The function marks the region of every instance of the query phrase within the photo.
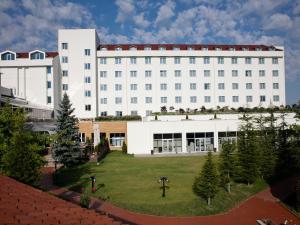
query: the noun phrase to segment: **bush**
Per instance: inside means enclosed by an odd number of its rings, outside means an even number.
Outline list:
[[[125,142],[123,142],[122,148],[122,152],[125,154],[127,154],[127,146]]]
[[[90,198],[87,192],[85,191],[81,194],[80,199],[80,206],[84,208],[89,208],[90,200]]]

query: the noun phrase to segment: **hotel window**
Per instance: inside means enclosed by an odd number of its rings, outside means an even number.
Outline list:
[[[161,103],[167,103],[167,97],[161,97]]]
[[[187,152],[202,152],[213,151],[214,145],[214,133],[212,132],[206,132],[201,133],[186,133]]]
[[[210,90],[210,83],[204,83],[204,90]]]
[[[223,83],[218,83],[218,89],[220,90],[224,90],[225,88],[225,84]]]
[[[130,71],[130,77],[137,77],[137,71]]]
[[[190,46],[186,49],[189,51],[193,51],[194,49],[194,48]]]
[[[103,111],[99,114],[102,116],[107,116],[107,111]]]
[[[196,70],[191,70],[189,71],[190,77],[196,77]]]
[[[69,90],[68,89],[68,84],[62,84],[62,89],[65,91]]]
[[[125,141],[125,133],[110,133],[110,145],[115,147],[119,147],[123,146],[123,144]],[[116,116],[121,117],[122,115],[122,111],[116,111]]]
[[[231,60],[232,65],[233,64],[237,64],[238,59],[236,58],[238,57],[232,57]]]
[[[175,90],[181,90],[181,83],[175,83]]]
[[[62,43],[62,49],[66,50],[67,48],[68,50],[68,43]]]
[[[252,83],[246,83],[246,89],[249,89],[247,90],[252,89]]]
[[[105,47],[101,47],[100,51],[101,50],[102,51],[106,51],[108,49]]]
[[[107,104],[107,98],[101,98],[100,101],[101,104]]]
[[[145,73],[145,77],[151,77],[152,75],[152,71],[148,70],[146,70]]]
[[[115,64],[121,64],[121,58],[120,57],[116,57],[115,60]]]
[[[261,57],[258,58],[259,64],[265,64],[265,58]]]
[[[279,75],[279,74],[278,70],[273,70],[272,73],[273,78],[274,77],[278,77]]]
[[[210,77],[210,70],[204,70],[204,77]]]
[[[204,51],[208,51],[208,47],[202,47],[201,50]]]
[[[224,64],[224,57],[218,57],[218,64]]]
[[[279,100],[279,95],[274,95],[273,97],[273,101],[276,102],[280,101]]]
[[[68,57],[66,56],[62,56],[62,63],[68,63]]]
[[[101,84],[100,86],[100,90],[103,91],[107,91],[107,84]]]
[[[167,84],[166,83],[162,83],[161,85],[160,83],[160,90],[167,90]]]
[[[175,70],[174,73],[175,73],[175,77],[181,77],[181,70]]]
[[[84,52],[85,56],[90,56],[90,49],[85,49]]]
[[[68,71],[67,70],[63,70],[62,72],[62,76],[65,77],[69,76],[68,75]]]
[[[146,46],[145,48],[144,46],[144,50],[149,51],[151,50],[151,47],[150,46]]]
[[[232,96],[232,101],[235,102],[239,102],[239,96]]]
[[[272,64],[278,64],[278,58],[272,58]]]
[[[204,96],[204,102],[206,103],[210,103],[211,101],[211,96]]]
[[[244,48],[243,46],[242,51],[248,51],[249,49],[245,47]]]
[[[8,52],[1,55],[1,60],[6,61],[11,60],[15,60],[15,54]]]
[[[253,101],[253,97],[251,96],[246,96],[246,102],[252,102]]]
[[[85,105],[85,111],[91,111],[91,105]]]
[[[260,89],[265,89],[266,87],[265,83],[260,83],[259,86]]]
[[[196,83],[190,83],[190,90],[196,90]]]
[[[151,64],[151,57],[145,57],[145,64]]]
[[[120,84],[115,84],[115,91],[121,91],[122,89],[122,85]]]
[[[117,117],[122,117],[122,111],[116,111],[115,114]]]
[[[146,116],[151,116],[152,114],[152,110],[146,110],[145,112]]]
[[[224,70],[218,70],[218,77],[224,77]]]
[[[235,90],[239,89],[239,84],[237,83],[232,83],[232,89]]]
[[[179,51],[181,49],[178,47],[173,47],[174,52],[175,51]]]
[[[180,57],[175,57],[174,60],[174,64],[180,64]]]
[[[47,81],[47,88],[50,89],[51,87],[51,81]]]
[[[145,90],[152,90],[152,84],[145,84]]]
[[[264,96],[260,96],[260,102],[265,102],[266,101],[266,97]]]
[[[251,60],[252,61],[250,57],[246,57],[245,60],[245,64],[251,64]]]
[[[120,97],[116,97],[115,100],[115,104],[122,104],[122,98]]]
[[[130,64],[136,64],[137,60],[137,58],[135,57],[130,57]]]
[[[252,75],[252,71],[250,70],[246,70],[245,73],[246,78],[247,77],[251,77]]]
[[[86,142],[86,140],[85,133],[80,133],[80,142]]]
[[[273,89],[279,89],[279,83],[273,83]]]
[[[216,47],[215,50],[217,51],[221,51],[222,49],[220,47]]]
[[[130,84],[130,90],[134,91],[137,90],[137,84]]]
[[[166,57],[160,57],[160,64],[166,64]]]
[[[52,99],[51,96],[47,96],[47,104],[51,104],[52,103]]]
[[[102,78],[106,78],[107,76],[107,71],[100,71],[100,77]]]
[[[238,70],[232,70],[232,77],[238,77]]]
[[[175,103],[181,103],[182,101],[182,100],[181,96],[175,96]]]
[[[152,97],[145,97],[145,103],[149,104],[152,103]]]
[[[134,116],[138,115],[138,111],[134,110],[132,112],[131,110],[131,115]]]
[[[91,91],[89,90],[85,90],[85,97],[91,97]]]
[[[100,58],[100,64],[107,64],[107,59],[105,58]]]
[[[195,61],[196,63],[195,57],[189,57],[189,63],[191,64],[195,64]]]
[[[90,63],[85,63],[84,66],[85,71],[86,70],[90,70],[91,66],[90,67]]]
[[[180,133],[165,133],[163,134],[153,134],[153,149],[155,153],[169,153],[173,152],[174,153],[181,152],[182,150],[182,134]]]
[[[128,49],[131,51],[136,51],[138,49],[136,47],[132,46]]]
[[[51,74],[51,66],[47,66],[47,74]]]
[[[259,70],[259,75],[260,77],[264,77],[265,75],[265,70]]]
[[[164,47],[160,46],[159,49],[161,51],[165,51],[167,49]]]
[[[220,103],[224,103],[225,101],[225,96],[219,96],[218,98]]]
[[[33,60],[40,60],[44,59],[45,55],[44,53],[40,52],[34,52],[30,54],[30,59]],[[65,63],[66,63],[69,61],[67,60]],[[68,59],[67,56],[66,59]]]
[[[88,76],[84,78],[85,83],[91,83],[91,77]]]
[[[204,64],[210,64],[210,57],[204,57]]]
[[[197,97],[195,96],[190,96],[190,102],[192,103],[196,103],[197,101]]]
[[[131,104],[137,104],[138,100],[138,98],[136,97],[131,97],[131,102],[130,100]]]
[[[165,70],[160,70],[160,77],[166,77],[167,75],[167,71]]]
[[[115,78],[120,78],[122,75],[122,71],[115,71]]]
[[[121,47],[117,47],[116,46],[115,51],[122,51],[122,48]]]
[[[234,47],[230,47],[229,50],[230,51],[235,51],[235,48]]]

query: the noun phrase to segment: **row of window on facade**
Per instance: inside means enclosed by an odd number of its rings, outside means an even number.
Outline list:
[[[176,64],[180,64],[187,58],[188,58],[188,63],[190,64],[194,64],[199,63],[201,62],[197,60],[201,60],[203,64],[210,64],[212,60],[214,57],[205,56],[205,57],[174,57],[173,59],[173,63]],[[137,59],[141,60],[143,59],[145,64],[151,64],[153,58],[159,58],[159,63],[162,64],[167,64],[167,60],[168,61],[172,59],[169,57],[164,56],[158,57],[153,57],[147,56],[143,58],[141,57],[130,57],[130,64],[137,64]],[[216,57],[217,59],[217,63],[220,64],[224,64],[226,59],[230,60],[231,64],[239,64],[240,62],[239,61],[243,58],[239,57]],[[253,60],[257,58],[249,57],[243,57],[244,59],[244,63],[247,64],[252,64]],[[127,58],[118,57],[114,57],[114,63],[117,64],[122,64],[122,59],[126,60]],[[105,57],[100,57],[99,62],[101,64],[107,64],[108,59],[109,60],[113,60],[113,58],[109,59]],[[260,57],[258,58],[257,59],[257,63],[260,64],[265,64],[266,58],[264,57]],[[280,58],[276,57],[272,57],[271,60],[272,60],[272,64],[278,64]]]
[[[41,60],[45,59],[45,53],[40,51],[33,51],[35,52],[30,52],[28,55],[29,59],[32,60]],[[17,54],[9,51],[8,52],[2,53],[1,56],[1,60],[6,61],[16,60],[16,58]]]
[[[122,146],[124,141],[125,141],[125,133],[111,133],[110,132],[109,137],[110,146],[116,147],[120,147]],[[85,133],[80,133],[80,142],[81,142],[85,143],[87,139]],[[104,138],[106,138],[106,133],[100,133],[100,140]],[[94,133],[91,133],[91,141],[94,142]]]

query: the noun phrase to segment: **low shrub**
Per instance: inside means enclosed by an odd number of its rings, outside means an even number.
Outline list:
[[[80,199],[80,206],[84,208],[89,208],[90,202],[90,197],[88,193],[86,192],[88,191],[85,191],[81,194]]]

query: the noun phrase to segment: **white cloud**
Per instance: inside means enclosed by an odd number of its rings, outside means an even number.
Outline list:
[[[263,27],[264,29],[269,30],[286,30],[290,29],[293,25],[293,22],[289,16],[285,14],[279,13],[275,13],[277,14],[273,14],[270,18],[266,19],[264,24]]]
[[[114,3],[117,5],[118,9],[118,13],[116,18],[116,22],[123,23],[127,20],[131,18],[135,11],[135,6],[133,1],[131,0],[118,0]]]
[[[10,0],[1,0],[0,3],[0,10],[5,10],[14,8],[16,6],[15,2],[14,2]]]
[[[150,22],[144,18],[144,13],[141,13],[133,17],[134,21],[134,22],[137,26],[145,28],[149,26],[150,24]]]
[[[176,5],[175,4],[172,0],[168,0],[165,4],[161,5],[158,11],[157,16],[155,20],[155,24],[157,25],[162,24],[170,20],[175,14],[174,10]]]

